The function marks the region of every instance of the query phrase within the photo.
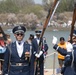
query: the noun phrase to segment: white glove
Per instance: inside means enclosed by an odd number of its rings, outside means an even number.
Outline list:
[[[53,36],[52,44],[55,45],[57,42],[57,37]]]
[[[39,58],[43,53],[43,51],[40,51],[38,55]]]
[[[37,52],[35,55],[38,59],[43,53],[43,51],[40,51],[38,55]]]
[[[39,56],[36,52],[35,56],[38,58],[39,58]]]
[[[72,44],[68,42],[67,41],[66,49],[67,47],[67,52],[72,52],[73,48]]]

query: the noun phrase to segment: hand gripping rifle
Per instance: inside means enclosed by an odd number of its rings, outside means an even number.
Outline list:
[[[73,41],[72,40],[74,28],[74,26],[76,19],[76,1],[74,5],[73,17],[71,25],[71,28],[70,39],[71,44]]]

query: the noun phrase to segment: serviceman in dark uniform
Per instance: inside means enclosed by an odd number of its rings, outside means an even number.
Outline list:
[[[68,50],[65,50],[60,47],[56,44],[56,39],[53,38],[52,44],[53,43],[54,44],[53,48],[60,53],[65,56],[64,64],[64,68],[62,70],[63,75],[76,75],[76,34],[74,35],[73,36],[73,40],[72,38],[73,43],[72,44],[68,42],[67,43],[67,47],[66,45],[67,49]],[[74,33],[73,32],[73,34],[74,34]]]
[[[32,75],[30,74],[34,75],[33,74],[31,70],[32,69],[31,64],[30,48],[29,44],[25,43],[23,40],[26,30],[27,29],[23,26],[17,26],[13,28],[12,32],[13,32],[16,39],[16,41],[10,44],[9,43],[9,47],[8,45],[5,53],[4,61],[3,70],[3,75]]]
[[[47,52],[48,49],[48,46],[45,40],[44,40],[44,44],[43,44],[43,39],[42,39],[42,46],[41,46],[41,49],[38,55],[38,50],[39,50],[39,42],[40,42],[40,36],[42,31],[41,30],[37,30],[35,32],[36,33],[35,39],[32,40],[33,53],[35,57],[34,57],[35,62],[37,62],[34,64],[35,65],[35,70],[34,70],[35,71],[35,75],[38,75],[37,73],[39,73],[39,75],[44,75],[44,53]],[[43,47],[43,45],[45,46]],[[38,72],[39,71],[39,72]]]
[[[67,50],[64,49],[60,47],[56,44],[52,47],[58,52],[65,56],[64,64],[64,68],[63,71],[60,72],[64,75],[72,75],[72,73],[70,69],[71,68],[72,60],[72,51],[73,49],[71,44],[69,42],[68,44],[67,48],[68,46]],[[67,72],[65,72],[67,67],[68,67],[68,68]],[[74,63],[74,65],[76,61],[74,60],[75,61]],[[75,49],[75,51],[76,51],[76,50]],[[75,57],[76,59],[76,56]],[[76,75],[76,74],[75,73],[75,75]]]

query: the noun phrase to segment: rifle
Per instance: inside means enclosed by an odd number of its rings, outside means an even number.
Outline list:
[[[71,44],[72,42],[73,33],[74,29],[74,25],[76,20],[76,1],[74,5],[73,17],[71,25],[71,30],[70,39]]]
[[[37,54],[38,53],[39,53],[42,47],[41,48],[42,44],[42,39],[47,26],[49,22],[50,21],[51,21],[56,10],[61,0],[55,0],[53,4],[52,9],[51,7],[46,18],[45,23],[44,23],[42,32],[40,36],[40,40],[38,50]],[[39,62],[38,62],[34,65],[36,65],[35,68],[35,73],[36,71],[36,66],[38,70],[39,68]],[[39,71],[37,71],[37,75],[38,75]],[[38,66],[37,67],[37,65],[38,65]]]
[[[38,52],[39,54],[39,52],[41,49],[40,50],[42,39],[43,36],[47,26],[48,26],[49,21],[51,21],[56,10],[61,0],[55,0],[53,4],[52,9],[51,7],[46,18],[45,23],[44,23],[42,32],[40,36],[40,39]]]

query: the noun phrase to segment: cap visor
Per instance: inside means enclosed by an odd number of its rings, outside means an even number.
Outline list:
[[[22,30],[19,30],[15,31],[15,33],[24,33],[24,31]]]

